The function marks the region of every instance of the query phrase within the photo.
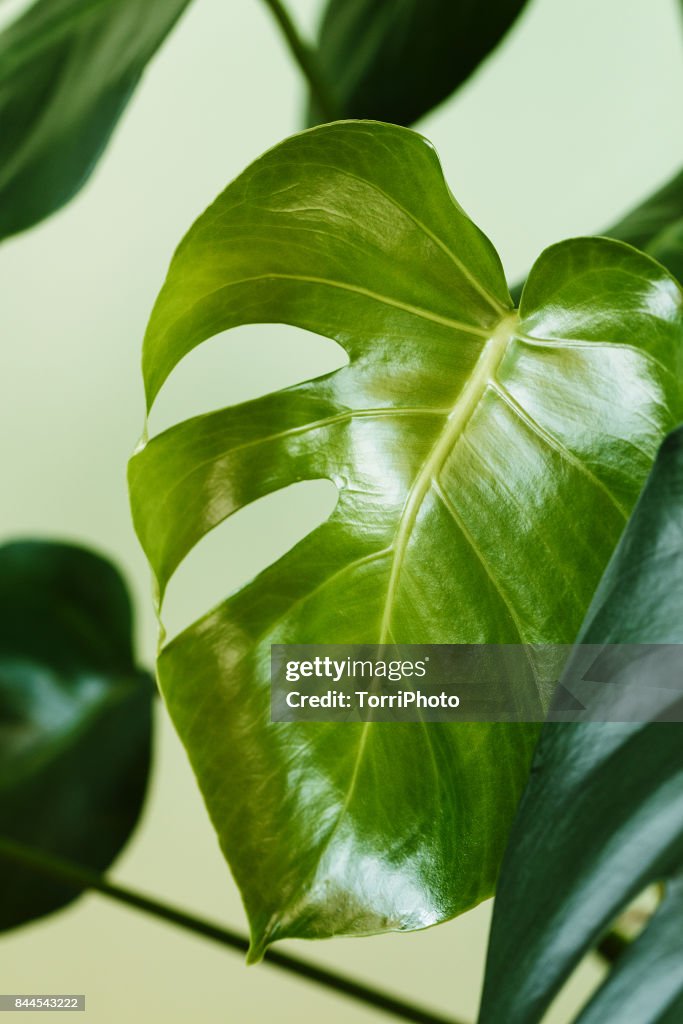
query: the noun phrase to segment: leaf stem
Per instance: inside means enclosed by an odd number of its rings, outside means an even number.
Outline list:
[[[294,57],[307,81],[325,120],[332,121],[339,119],[340,110],[332,89],[318,61],[314,50],[300,35],[289,13],[281,0],[264,0],[278,24]]]
[[[249,938],[239,933],[199,918],[137,892],[106,881],[102,876],[84,867],[0,836],[0,857],[60,882],[76,891],[93,890],[111,899],[164,920],[245,954],[249,947]],[[389,994],[281,952],[268,950],[264,958],[265,962],[309,980],[414,1024],[457,1024],[418,1006],[395,998]]]

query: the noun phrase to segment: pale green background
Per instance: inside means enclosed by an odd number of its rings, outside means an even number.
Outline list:
[[[2,534],[52,536],[86,541],[116,558],[134,587],[139,616],[138,649],[149,662],[155,645],[147,571],[129,524],[124,466],[143,423],[138,351],[146,319],[175,244],[198,213],[252,158],[298,127],[302,85],[260,0],[197,0],[143,82],[92,182],[76,201],[52,220],[0,249],[0,437],[2,445]],[[496,242],[511,278],[521,274],[543,246],[569,235],[596,232],[676,170],[683,156],[681,39],[676,0],[535,0],[507,43],[467,87],[420,126],[438,147],[454,195]],[[60,1018],[94,1024],[281,1021],[376,1022],[387,1019],[267,967],[246,969],[236,954],[90,895],[67,912],[4,937],[0,944],[0,991],[86,992],[89,1013]],[[117,880],[241,928],[245,925],[238,894],[222,860],[179,743],[160,712],[155,771],[144,821],[112,873]],[[490,907],[485,906],[457,921],[421,934],[291,945],[290,949],[472,1021],[479,995]],[[284,328],[251,328],[209,344],[189,358],[160,401],[156,427],[188,414],[223,405],[328,369],[340,362],[336,346]],[[266,500],[219,529],[183,568],[169,594],[169,623],[177,628],[247,579],[323,517],[333,502],[329,484],[308,484]],[[594,963],[583,966],[551,1019],[561,1022],[601,975]],[[291,0],[301,24],[312,30],[319,6],[317,0]]]

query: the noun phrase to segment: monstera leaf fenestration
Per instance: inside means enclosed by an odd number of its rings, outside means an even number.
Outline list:
[[[647,252],[666,266],[679,280],[683,282],[683,170],[669,182],[605,233],[610,237],[625,241]]]
[[[576,1019],[582,1024],[676,1024],[683,1015],[683,722],[622,723],[615,722],[545,726],[538,746],[534,771],[520,809],[504,864],[495,909],[480,1024],[540,1024],[553,997],[584,953],[588,952],[616,916],[651,883],[665,883],[665,897],[644,932],[620,958],[605,982]],[[682,654],[672,660],[667,645],[683,644],[683,427],[667,439],[645,491],[595,596],[578,640],[586,644],[663,644],[643,662],[642,672],[617,680],[602,700],[605,717],[610,699],[623,700],[623,688],[637,687],[641,692],[658,685],[671,686],[671,666],[677,666],[679,695]]]
[[[319,33],[318,52],[320,63],[333,88],[341,116],[351,118],[373,118],[404,125],[411,124],[458,88],[496,46],[526,5],[527,0],[406,0],[398,4],[393,0],[330,0],[326,8]],[[324,119],[313,99],[309,116],[311,124]]]
[[[269,720],[269,645],[284,642],[571,643],[665,433],[680,417],[683,294],[663,268],[623,243],[586,239],[562,243],[543,253],[530,275],[519,312],[513,310],[496,250],[451,197],[432,146],[412,131],[388,125],[350,122],[307,131],[270,151],[224,191],[181,242],[152,315],[144,346],[143,366],[149,407],[172,369],[196,345],[227,328],[254,322],[289,322],[340,342],[350,364],[324,377],[181,423],[146,442],[131,461],[129,476],[135,524],[162,594],[173,571],[199,540],[237,509],[295,481],[328,477],[340,492],[332,516],[256,579],[166,645],[158,660],[159,683],[198,777],[211,817],[243,894],[251,923],[254,959],[275,938],[420,928],[451,917],[491,894],[538,727],[495,724],[272,724]]]
[[[85,549],[51,542],[22,541],[0,546],[0,930],[10,928],[62,907],[79,894],[72,887],[46,879],[21,863],[3,858],[3,841],[10,840],[98,871],[107,869],[131,834],[140,814],[149,772],[153,683],[148,674],[136,668],[132,652],[130,603],[123,581],[110,563]]]
[[[146,65],[190,1],[185,0],[39,0],[0,35],[0,239],[30,227],[66,203],[85,184]]]
[[[683,170],[669,182],[604,232],[605,237],[623,241],[644,251],[664,265],[679,281],[683,283]],[[523,282],[519,282],[511,288],[511,295],[516,299],[520,298],[523,288]]]

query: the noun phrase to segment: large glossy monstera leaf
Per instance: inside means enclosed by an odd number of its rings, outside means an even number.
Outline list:
[[[273,149],[232,183],[192,228],[177,252],[151,318],[142,359],[149,407],[172,369],[192,348],[226,328],[253,322],[287,322],[339,341],[350,363],[336,372],[238,406],[190,419],[147,441],[130,462],[130,485],[136,527],[163,594],[172,572],[200,539],[235,510],[298,480],[329,477],[340,492],[332,516],[266,571],[169,643],[161,652],[157,669],[168,707],[191,758],[217,832],[243,894],[252,926],[253,958],[276,938],[421,928],[453,916],[491,894],[538,728],[492,724],[272,724],[269,720],[269,651],[275,642],[571,642],[665,433],[680,416],[683,294],[665,269],[623,243],[586,239],[561,243],[543,254],[530,274],[519,313],[512,309],[497,252],[451,197],[432,147],[419,135],[394,126],[350,122],[308,131]]]

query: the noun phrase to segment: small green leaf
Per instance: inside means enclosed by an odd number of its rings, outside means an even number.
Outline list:
[[[190,0],[39,0],[0,35],[0,238],[22,231],[48,216],[76,194],[90,175],[146,65],[182,13]]]
[[[451,917],[491,894],[538,728],[468,723],[431,726],[270,724],[269,654],[272,642],[571,642],[666,431],[682,415],[680,371],[683,296],[675,280],[647,257],[620,243],[586,239],[563,243],[545,252],[532,271],[519,314],[512,310],[496,250],[452,199],[431,145],[410,130],[365,122],[325,126],[290,139],[256,162],[220,196],[181,242],[151,318],[142,357],[149,405],[176,364],[201,341],[239,323],[286,322],[334,339],[348,351],[349,365],[327,376],[179,424],[149,441],[131,460],[129,479],[136,529],[163,592],[177,565],[207,533],[242,506],[296,481],[328,477],[340,491],[332,517],[255,580],[168,644],[159,657],[159,678],[173,719],[191,758],[217,832],[244,895],[252,927],[254,957],[276,938],[419,928]]]
[[[411,124],[455,91],[499,42],[526,4],[527,0],[411,0],[399,3],[393,0],[329,0],[321,26],[318,45],[319,60],[335,89],[341,116],[349,118],[371,118],[404,125]],[[309,117],[310,124],[324,119],[313,100]]]
[[[98,870],[106,869],[126,842],[140,814],[149,768],[153,686],[149,676],[135,668],[131,646],[131,609],[123,582],[110,563],[83,549],[54,543],[22,541],[0,547],[0,835]],[[77,895],[73,889],[45,880],[26,869],[4,862],[0,855],[0,929],[10,928],[62,907]]]
[[[629,902],[651,883],[666,882],[665,898],[644,932],[620,958],[603,985],[577,1019],[583,1024],[676,1024],[683,1015],[683,725],[652,722],[648,724],[590,724],[545,725],[536,755],[534,770],[520,808],[501,875],[494,916],[480,1024],[539,1024],[555,993],[577,963]],[[586,644],[683,644],[683,431],[682,427],[666,440],[647,486],[590,607],[578,640]],[[624,687],[642,688],[670,684],[671,663],[664,647],[656,659],[647,658],[647,671],[618,681],[621,700]]]

